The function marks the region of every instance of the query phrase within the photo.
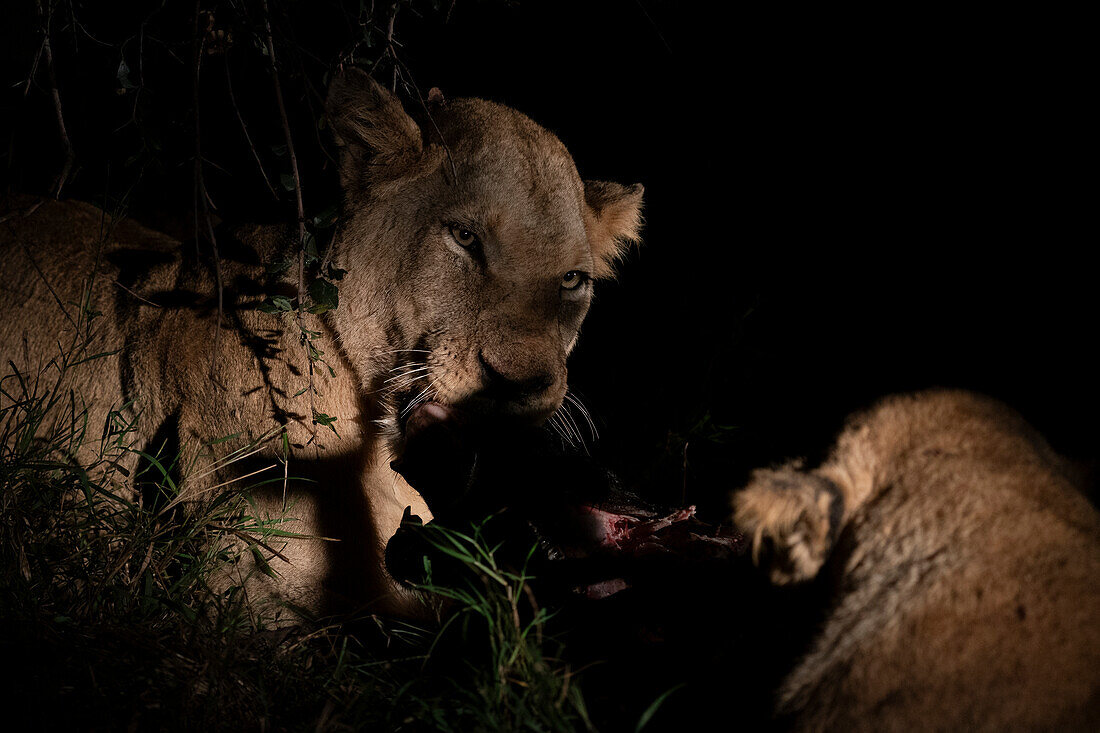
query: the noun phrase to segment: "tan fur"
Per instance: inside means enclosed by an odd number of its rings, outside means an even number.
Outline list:
[[[890,398],[848,423],[827,462],[811,472],[791,467],[758,473],[746,489],[734,495],[735,521],[775,555],[774,580],[784,582],[810,579],[826,563],[836,594],[813,647],[782,685],[778,707],[799,729],[826,730],[1096,729],[1100,724],[1100,516],[1070,481],[1064,465],[1030,427],[1003,405],[968,393],[939,391]],[[841,526],[830,526],[829,503],[838,492],[843,502]],[[837,536],[835,547],[821,538]]]
[[[240,246],[222,248],[227,304],[215,354],[214,335],[218,317],[211,268],[195,263],[184,245],[125,220],[115,221],[89,204],[48,202],[28,217],[14,216],[0,226],[3,280],[8,286],[9,319],[0,326],[0,357],[28,375],[38,373],[73,329],[58,303],[76,303],[100,253],[92,294],[96,351],[121,349],[119,354],[72,371],[71,386],[91,403],[91,423],[101,425],[108,410],[133,399],[141,446],[174,418],[180,442],[197,463],[182,491],[191,500],[251,470],[269,467],[259,478],[281,475],[278,440],[257,455],[209,473],[210,464],[244,443],[286,428],[293,448],[288,473],[317,481],[291,489],[289,531],[338,539],[290,541],[282,551],[292,563],[271,560],[279,582],[249,572],[248,593],[275,596],[315,612],[332,609],[337,601],[366,603],[371,611],[408,613],[414,604],[383,570],[382,551],[406,507],[430,517],[418,494],[388,467],[401,442],[393,437],[394,407],[387,379],[414,360],[427,368],[417,387],[432,385],[435,402],[466,405],[472,411],[542,420],[558,407],[566,390],[566,361],[591,300],[591,285],[569,294],[560,287],[565,272],[609,273],[621,241],[636,238],[641,189],[598,184],[593,204],[568,152],[557,138],[514,110],[478,99],[437,101],[430,120],[418,125],[388,91],[353,69],[334,81],[327,112],[341,153],[340,173],[346,196],[331,261],[348,272],[339,285],[340,307],[321,318],[306,316],[305,327],[323,333],[317,344],[336,373],[315,370],[316,411],[337,417],[335,433],[312,423],[306,376],[307,363],[295,321],[256,310],[265,295],[295,296],[294,271],[272,289],[263,287],[264,266],[295,252],[296,238],[257,226],[239,233]],[[487,395],[484,361],[504,380],[537,381],[541,388],[508,400]],[[479,261],[449,239],[451,222],[476,228],[485,253]],[[275,516],[281,511],[282,484],[256,494],[262,514]],[[236,432],[245,436],[235,442],[208,444]]]

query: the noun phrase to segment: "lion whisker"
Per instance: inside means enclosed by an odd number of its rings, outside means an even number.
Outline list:
[[[588,447],[580,430],[570,411],[563,401],[563,409],[562,411],[563,421],[569,428],[572,434],[576,436],[577,442],[582,449],[587,453]]]
[[[388,384],[392,379],[387,379],[378,389],[370,391],[369,394],[387,394],[392,395],[408,388],[420,380],[431,375],[426,371],[415,376],[411,376],[408,374],[396,375],[393,379],[405,378],[404,380],[393,384]]]
[[[561,436],[560,430],[558,430],[555,420],[555,416],[553,413],[546,421],[544,425],[544,429],[548,430],[560,438]]]
[[[548,423],[562,440],[564,444],[570,447],[576,447],[576,442],[562,414],[562,407],[560,404],[558,408],[549,418]]]
[[[383,381],[383,384],[409,377],[415,374],[428,371],[432,368],[429,366],[424,366],[409,370],[394,375]]]
[[[599,434],[593,418],[589,410],[577,396],[567,391],[564,398],[569,401],[579,411],[586,422],[591,434],[593,441],[599,440]]]
[[[433,381],[417,395],[413,399],[408,406],[405,407],[400,414],[401,417],[404,417],[416,407],[424,402],[428,401],[435,394],[430,394],[437,384]]]

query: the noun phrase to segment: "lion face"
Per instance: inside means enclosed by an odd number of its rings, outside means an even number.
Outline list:
[[[566,393],[567,359],[591,302],[594,279],[610,276],[614,260],[638,234],[642,187],[582,182],[570,155],[558,139],[515,110],[473,98],[432,105],[422,126],[413,121],[395,98],[363,74],[351,70],[333,83],[328,110],[340,149],[347,225],[337,244],[337,262],[349,272],[341,286],[341,307],[333,314],[337,333],[367,390],[387,395],[394,425],[402,435],[426,422],[505,417],[538,423],[558,409]]]

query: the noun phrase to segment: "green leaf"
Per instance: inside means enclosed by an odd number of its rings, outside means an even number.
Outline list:
[[[68,366],[72,367],[91,361],[113,355],[119,353],[122,349],[116,349],[116,350],[105,352],[101,352],[84,358],[74,362]]]
[[[136,89],[138,87],[130,80],[130,69],[126,63],[125,59],[122,59],[117,70],[116,77],[121,87],[126,90]]]
[[[326,271],[323,273],[325,277],[331,280],[340,281],[347,274],[347,270],[342,269],[335,266],[330,263],[328,263],[326,267]]]
[[[315,314],[321,313],[331,310],[335,310],[338,306],[338,292],[336,286],[322,278],[317,278],[310,283],[309,290],[309,294],[313,304],[308,311]]]
[[[292,192],[296,190],[295,181],[292,175],[287,173],[282,173],[280,176],[280,182],[285,191]]]
[[[312,265],[320,261],[318,254],[316,238],[313,233],[307,231],[304,236],[303,242],[303,246],[305,257],[305,261],[307,265]]]
[[[271,263],[266,266],[266,273],[270,276],[277,276],[289,270],[294,262],[290,257],[277,262]]]
[[[258,568],[266,575],[278,581],[279,576],[263,556],[258,547],[252,545],[249,549]]]
[[[327,427],[332,430],[337,436],[338,434],[333,424],[337,421],[337,417],[331,416],[321,412],[313,411],[313,419],[314,423]]]
[[[652,703],[647,708],[641,715],[635,728],[635,733],[639,733],[647,725],[663,703],[670,695],[686,685],[686,683],[681,683],[674,686],[663,693]]]
[[[274,314],[286,312],[293,310],[293,305],[291,300],[284,296],[273,296],[265,300],[257,307],[264,313]]]
[[[334,225],[338,214],[338,205],[334,202],[312,218],[312,222],[313,226],[320,229],[326,229]]]

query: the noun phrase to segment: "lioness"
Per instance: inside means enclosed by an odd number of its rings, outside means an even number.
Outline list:
[[[389,465],[400,453],[410,427],[490,418],[542,421],[559,409],[566,391],[566,362],[591,301],[594,280],[612,275],[614,262],[639,234],[642,187],[581,180],[569,152],[556,137],[515,110],[479,99],[430,100],[429,116],[419,125],[392,94],[356,69],[335,78],[325,110],[340,151],[343,211],[331,250],[331,265],[347,271],[339,285],[339,307],[320,318],[307,316],[302,327],[322,333],[315,342],[333,371],[317,363],[311,399],[301,330],[292,312],[279,317],[258,309],[267,294],[296,295],[297,267],[273,289],[260,287],[266,267],[297,251],[298,240],[257,226],[243,231],[236,246],[221,242],[225,300],[220,329],[212,266],[198,263],[181,244],[127,220],[114,221],[89,204],[50,202],[1,226],[4,282],[18,291],[0,329],[1,359],[32,375],[57,354],[59,337],[79,323],[82,280],[97,267],[88,311],[99,311],[86,354],[119,350],[96,364],[71,369],[74,391],[90,403],[90,426],[102,426],[110,409],[127,405],[145,442],[176,436],[184,450],[200,447],[202,457],[182,490],[190,498],[251,472],[258,456],[210,465],[247,440],[287,430],[291,450],[289,474],[315,480],[313,487],[290,484],[290,531],[338,540],[290,541],[282,551],[289,563],[272,560],[279,582],[251,573],[260,590],[313,612],[325,612],[341,601],[370,602],[370,610],[404,613],[412,601],[382,567],[383,548],[409,505],[421,517],[431,517],[417,493]],[[282,510],[282,481],[257,498],[263,514]],[[266,444],[264,464],[270,466],[283,451],[278,437]],[[217,440],[243,433],[236,443]]]
[[[810,471],[798,464],[756,472],[747,488],[733,496],[735,523],[754,539],[754,556],[768,559],[772,581],[781,584],[804,581],[822,573],[834,595],[812,648],[787,677],[779,694],[779,712],[801,729],[1100,729],[1100,516],[1073,484],[1064,464],[1021,418],[999,403],[964,392],[937,391],[889,398],[850,421],[825,463]]]

